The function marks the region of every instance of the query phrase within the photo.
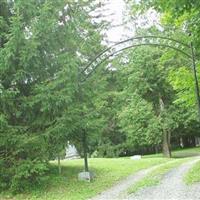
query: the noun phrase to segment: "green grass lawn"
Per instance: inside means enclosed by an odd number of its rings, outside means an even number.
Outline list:
[[[194,165],[185,176],[184,179],[184,181],[187,182],[185,183],[189,185],[197,182],[200,182],[200,161],[199,161],[195,164]]]
[[[127,192],[128,194],[137,192],[139,190],[146,187],[154,186],[159,184],[163,176],[172,169],[176,167],[189,160],[189,158],[182,158],[180,159],[175,159],[170,162],[167,163],[163,166],[161,166],[149,173],[149,174],[129,188]]]
[[[169,159],[163,158],[142,158],[144,159],[134,161],[134,160],[123,158],[110,159],[102,158],[98,158],[94,159],[89,159],[89,163],[91,171],[95,172],[96,178],[91,183],[85,182],[81,182],[77,180],[77,174],[83,170],[83,160],[70,160],[62,161],[63,170],[62,172],[62,176],[57,176],[57,170],[56,163],[52,163],[52,167],[51,174],[49,180],[46,185],[40,188],[34,189],[29,193],[17,195],[13,197],[8,193],[0,195],[0,199],[33,200],[37,199],[38,200],[79,200],[86,199],[93,196],[106,189],[125,177],[142,169],[147,168],[154,165],[163,163],[169,161]]]

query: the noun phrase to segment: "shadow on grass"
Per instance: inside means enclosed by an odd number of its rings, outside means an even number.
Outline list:
[[[181,149],[177,149],[172,151],[172,158],[187,158],[196,156],[200,156],[200,147],[197,147],[193,148],[189,148]],[[157,154],[144,155],[143,157],[146,158],[163,158],[163,154],[161,153],[159,153]]]
[[[183,153],[179,152],[176,152],[172,154],[172,158],[184,158],[191,157],[200,156],[200,153],[190,152],[192,153],[188,152]]]
[[[40,197],[44,194],[43,193],[47,192],[52,190],[52,188],[63,188],[68,186],[73,182],[77,182],[78,180],[78,173],[82,171],[83,171],[83,166],[61,166],[62,171],[60,175],[58,172],[58,168],[57,164],[54,164],[50,163],[49,166],[49,170],[47,175],[45,176],[44,177],[40,184],[34,185],[32,185],[32,187],[21,193],[18,194],[21,195],[26,195],[24,196],[31,194],[31,196]],[[8,192],[8,193],[12,194],[9,192]]]
[[[81,171],[83,171],[83,166],[63,166],[61,163],[61,171],[62,169],[61,175],[65,175],[70,177],[74,177],[73,176]],[[60,176],[58,172],[58,168],[57,164],[50,164],[50,168],[49,172],[51,176]]]

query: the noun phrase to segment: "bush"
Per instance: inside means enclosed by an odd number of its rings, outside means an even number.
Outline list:
[[[123,146],[121,145],[111,145],[108,143],[109,144],[104,144],[98,147],[97,155],[99,155],[96,157],[105,157],[109,158],[118,157],[123,153]]]
[[[6,163],[5,160],[0,160],[0,191],[4,190],[8,188],[9,188],[12,175],[11,170],[10,168],[6,167]]]
[[[23,129],[9,129],[4,131],[0,132],[0,153],[1,151],[0,158],[0,189],[1,191],[9,189],[15,193],[24,191],[37,185],[41,184],[47,177],[45,176],[48,169],[48,163],[47,165],[48,156],[48,152],[46,146],[46,142],[47,143],[43,137],[35,135],[28,133],[24,134]]]
[[[42,184],[48,177],[46,176],[44,176],[48,170],[47,164],[43,163],[40,161],[35,160],[35,161],[28,160],[24,160],[20,162],[19,162],[15,169],[15,174],[12,179],[11,184],[11,189],[14,193],[19,192],[25,191],[29,189],[33,186]]]

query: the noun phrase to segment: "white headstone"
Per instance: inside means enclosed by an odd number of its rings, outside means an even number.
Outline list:
[[[67,146],[66,151],[65,158],[68,159],[73,159],[80,158],[80,157],[77,150],[75,146],[71,144],[68,144],[68,148]]]
[[[139,160],[143,157],[140,155],[136,155],[129,157],[133,160]]]

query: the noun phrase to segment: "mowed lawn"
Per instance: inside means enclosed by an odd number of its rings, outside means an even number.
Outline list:
[[[95,173],[95,179],[91,182],[83,182],[77,180],[77,176],[79,172],[83,171],[83,159],[73,160],[66,160],[61,162],[62,166],[62,175],[58,177],[56,162],[52,162],[51,174],[48,180],[44,185],[39,188],[32,189],[31,191],[24,194],[13,196],[8,193],[1,194],[0,199],[33,200],[37,199],[40,200],[81,200],[86,199],[95,195],[111,186],[127,176],[136,172],[142,169],[169,161],[171,159],[163,158],[143,158],[140,160],[133,160],[126,158],[118,158],[114,159],[102,158],[96,158],[92,159],[89,159],[90,170]]]

